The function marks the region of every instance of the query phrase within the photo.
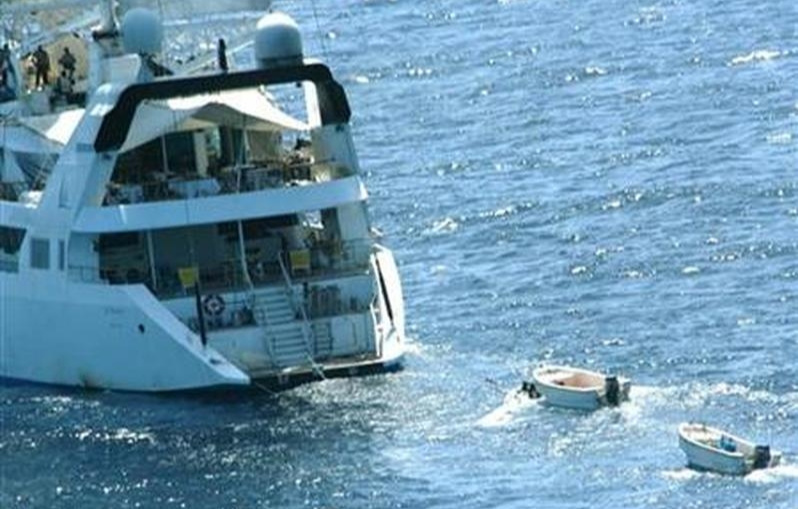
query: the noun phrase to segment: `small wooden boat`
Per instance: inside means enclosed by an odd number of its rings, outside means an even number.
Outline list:
[[[745,475],[756,469],[768,468],[779,464],[781,457],[781,453],[777,451],[772,451],[768,445],[758,445],[718,429],[699,423],[684,423],[679,426],[679,445],[687,456],[688,466],[695,469],[735,475]]]
[[[606,376],[600,373],[577,368],[562,366],[542,366],[533,371],[533,382],[523,382],[522,391],[528,393],[530,397],[544,397],[546,404],[563,407],[587,410],[593,410],[603,406],[615,406],[629,399],[629,393],[631,384],[629,379],[615,376]]]

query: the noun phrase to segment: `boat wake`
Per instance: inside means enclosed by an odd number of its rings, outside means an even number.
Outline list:
[[[135,444],[140,442],[144,442],[153,445],[156,443],[155,435],[150,432],[144,431],[137,431],[123,427],[112,430],[93,430],[90,428],[84,429],[75,433],[74,436],[77,440],[82,441],[113,442],[120,442],[128,444]]]
[[[792,464],[783,464],[778,466],[766,469],[756,470],[745,476],[739,478],[747,483],[764,484],[772,484],[785,481],[798,479],[798,465]],[[662,473],[663,477],[670,480],[677,481],[688,481],[701,478],[718,478],[727,477],[733,480],[735,477],[712,472],[695,470],[687,467],[673,470],[667,470]]]
[[[479,419],[476,423],[477,427],[488,428],[494,428],[507,426],[524,421],[528,416],[528,409],[538,406],[538,402],[519,390],[514,388],[506,393],[501,405]]]
[[[719,476],[719,474],[708,472],[702,472],[685,467],[674,470],[666,470],[661,474],[667,479],[677,481],[685,481],[695,479],[704,476]]]
[[[792,413],[793,409],[798,408],[798,393],[775,394],[767,391],[751,389],[743,385],[722,383],[704,384],[691,383],[683,385],[664,387],[640,386],[633,385],[630,395],[630,405],[643,410],[642,406],[657,408],[673,406],[673,402],[678,402],[678,407],[685,411],[704,410],[710,403],[737,404],[756,404],[764,406],[782,407],[782,412]]]
[[[756,470],[745,476],[745,481],[753,483],[770,484],[781,482],[788,480],[793,480],[798,479],[798,465],[787,463],[766,469]]]
[[[405,348],[404,350],[406,354],[415,356],[420,357],[425,357],[426,351],[424,343],[417,342],[413,337],[407,337],[405,341]]]

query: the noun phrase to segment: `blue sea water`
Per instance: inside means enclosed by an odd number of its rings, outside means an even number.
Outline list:
[[[412,339],[402,373],[306,385],[278,395],[183,397],[79,392],[28,386],[0,387],[0,508],[267,508],[798,508],[798,92],[798,4],[792,0],[502,0],[416,1],[320,0],[275,2],[300,20],[309,52],[325,57],[350,94],[355,137],[371,196],[371,214],[400,260]],[[635,383],[630,404],[589,414],[546,408],[511,397],[530,368],[542,362],[570,363],[627,374]],[[704,420],[786,451],[785,466],[737,479],[687,470],[675,429],[684,420]]]

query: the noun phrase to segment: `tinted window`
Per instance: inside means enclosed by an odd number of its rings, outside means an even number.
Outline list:
[[[49,269],[50,265],[49,240],[33,238],[31,242],[31,267],[38,269]]]
[[[4,253],[13,255],[18,253],[25,235],[25,230],[11,227],[0,226],[0,248]]]

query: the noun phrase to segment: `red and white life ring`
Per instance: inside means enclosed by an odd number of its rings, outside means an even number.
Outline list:
[[[203,301],[203,307],[206,312],[211,315],[216,316],[222,314],[225,308],[225,303],[223,299],[220,295],[214,294],[204,296]]]

